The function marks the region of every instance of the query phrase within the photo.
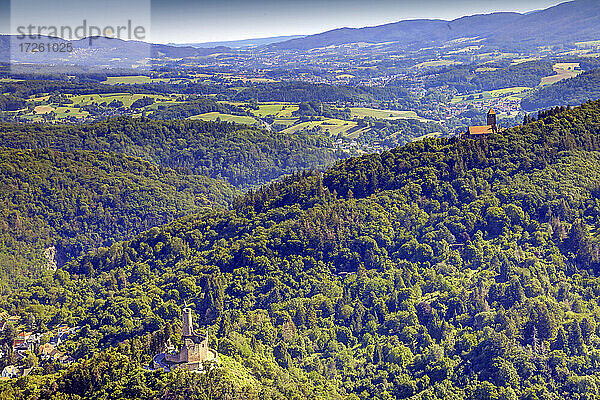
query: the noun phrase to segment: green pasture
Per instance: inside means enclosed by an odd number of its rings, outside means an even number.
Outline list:
[[[468,102],[486,100],[497,98],[506,97],[519,97],[523,95],[532,89],[528,87],[509,87],[511,88],[506,88],[488,91],[472,94],[474,97],[474,99],[468,100],[471,95],[465,95],[455,96],[450,102],[454,104],[464,102]],[[478,96],[482,96],[481,98]]]
[[[354,107],[350,108],[351,114],[351,118],[357,118],[361,119],[366,117],[370,117],[378,119],[422,119],[413,111],[386,110],[369,108],[359,107]]]
[[[132,85],[135,84],[145,84],[149,83],[166,82],[170,79],[160,78],[154,78],[144,75],[137,75],[133,76],[115,76],[107,77],[107,80],[102,83],[111,85],[122,84]]]
[[[461,62],[460,62],[452,60],[434,60],[432,61],[428,61],[420,63],[415,65],[414,68],[420,68],[433,67],[446,66],[459,65],[463,63]]]
[[[240,116],[215,112],[211,112],[188,117],[192,120],[215,121],[219,120],[222,122],[230,122],[239,124],[254,125],[260,123],[255,118],[247,116]]]
[[[331,136],[336,136],[339,134],[346,135],[351,130],[355,128],[358,124],[353,121],[347,121],[338,119],[324,118],[317,121],[312,121],[302,122],[286,128],[283,132],[288,133],[295,133],[301,131],[314,129],[324,134],[327,134]]]

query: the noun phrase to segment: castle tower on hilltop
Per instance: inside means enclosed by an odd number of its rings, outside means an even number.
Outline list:
[[[496,114],[493,108],[490,108],[490,109],[487,114],[487,125],[492,127],[492,132],[496,133],[498,132]]]
[[[499,131],[497,124],[497,117],[496,113],[493,108],[490,108],[487,114],[487,125],[479,126],[472,126],[468,127],[467,131],[459,134],[461,138],[484,138],[488,135],[492,133],[498,133]]]
[[[163,358],[155,362],[162,367],[168,367],[169,370],[173,368],[184,368],[190,370],[196,370],[202,367],[202,363],[206,361],[212,361],[217,359],[217,352],[209,347],[209,341],[208,330],[207,328],[204,337],[195,334],[193,326],[192,310],[187,307],[182,310],[182,340],[183,344],[179,350],[175,352],[166,352]]]

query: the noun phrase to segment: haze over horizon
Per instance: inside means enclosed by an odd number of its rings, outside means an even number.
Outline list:
[[[291,35],[309,35],[344,27],[357,28],[384,24],[409,19],[439,19],[450,20],[474,14],[508,11],[524,13],[553,6],[565,2],[558,0],[534,0],[525,2],[516,0],[509,0],[502,2],[487,0],[480,1],[474,0],[446,1],[440,0],[404,0],[400,1],[386,0],[371,2],[356,0],[343,1],[339,0],[327,1],[310,0],[298,1],[286,1],[264,0],[257,1],[229,0],[224,1],[154,0],[152,4],[152,40],[164,43],[191,43],[227,41]]]
[[[294,35],[309,35],[344,27],[355,28],[378,25],[409,19],[439,19],[450,20],[469,15],[508,11],[523,13],[550,7],[565,2],[558,0],[533,0],[529,1],[509,0],[502,2],[487,0],[463,0],[455,1],[431,0],[383,0],[372,2],[354,0],[344,1],[340,0],[324,1],[313,0],[295,1],[260,0],[256,1],[230,0],[221,1],[165,0],[139,0],[135,1],[145,6],[141,13],[151,12],[151,26],[147,40],[158,43],[190,43],[217,42]],[[88,11],[91,17],[99,14],[114,15],[114,1],[102,0],[92,3],[78,3],[77,15],[64,15],[70,0],[62,0],[52,4],[40,2],[43,12],[37,13],[34,18],[39,25],[44,18],[49,24],[56,19],[62,21],[71,18],[70,24],[78,24]],[[0,0],[2,22],[2,33],[15,33],[15,27],[10,25],[10,1]],[[135,8],[120,5],[119,18],[137,18]],[[20,3],[13,2],[13,13]]]

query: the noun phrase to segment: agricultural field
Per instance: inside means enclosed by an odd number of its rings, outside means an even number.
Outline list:
[[[102,83],[111,85],[122,84],[126,85],[141,84],[163,82],[168,81],[168,79],[157,78],[153,78],[148,76],[142,75],[135,76],[121,76],[107,77],[107,80]]]
[[[286,103],[261,103],[258,110],[250,109],[248,111],[257,117],[262,118],[268,117],[281,118],[292,118],[292,113],[298,111],[298,106],[294,104]]]
[[[189,119],[194,120],[213,121],[230,122],[239,124],[252,125],[260,125],[259,121],[252,117],[246,116],[242,116],[227,114],[216,112],[210,112],[189,117]]]
[[[355,131],[359,123],[352,121],[347,121],[339,119],[325,118],[321,118],[320,120],[314,121],[301,122],[283,130],[286,133],[293,133],[304,130],[314,130],[330,136],[336,136],[340,135],[345,136]]]
[[[527,58],[522,58],[514,59],[511,63],[511,65],[515,65],[520,64],[527,62],[536,61],[540,59],[536,57],[525,57]]]
[[[521,98],[529,92],[533,88],[525,87],[509,87],[511,88],[506,88],[489,91],[486,91],[469,95],[455,96],[451,101],[451,103],[455,104],[464,102],[468,102],[485,100],[501,98],[515,98],[513,99]]]
[[[55,110],[52,106],[48,105],[43,105],[45,106],[36,106],[34,109],[34,113],[37,114],[47,114]]]
[[[461,62],[452,60],[435,60],[433,61],[428,61],[420,63],[415,65],[414,68],[423,68],[432,67],[449,66],[462,64]]]
[[[579,70],[579,63],[557,63],[552,67],[557,74],[542,78],[541,86],[548,85],[567,79],[572,78],[580,74],[583,71]]]
[[[413,142],[430,138],[435,138],[440,137],[443,135],[442,132],[432,132],[412,139]]]
[[[272,124],[273,127],[282,127],[286,128],[295,125],[298,121],[297,119],[283,118],[275,118],[273,123]]]
[[[378,119],[387,119],[391,120],[400,119],[411,119],[424,120],[421,118],[413,111],[386,110],[369,108],[355,107],[350,108],[352,118],[357,118],[361,119],[366,117],[370,117]]]

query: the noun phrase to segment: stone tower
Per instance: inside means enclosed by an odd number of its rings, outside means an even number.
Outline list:
[[[184,308],[182,314],[182,336],[185,337],[189,337],[194,336],[193,329],[192,314],[192,310],[189,308]]]
[[[164,361],[155,361],[159,363],[165,362],[169,369],[177,367],[185,368],[189,370],[195,370],[199,369],[204,361],[212,361],[217,359],[217,352],[209,347],[209,338],[208,327],[206,333],[202,336],[196,334],[193,329],[192,310],[186,306],[182,311],[182,345],[178,351],[173,351],[170,345],[168,350],[164,355]]]
[[[496,114],[492,107],[490,109],[487,114],[487,125],[488,125],[492,127],[492,132],[496,133],[497,131],[498,133]]]

